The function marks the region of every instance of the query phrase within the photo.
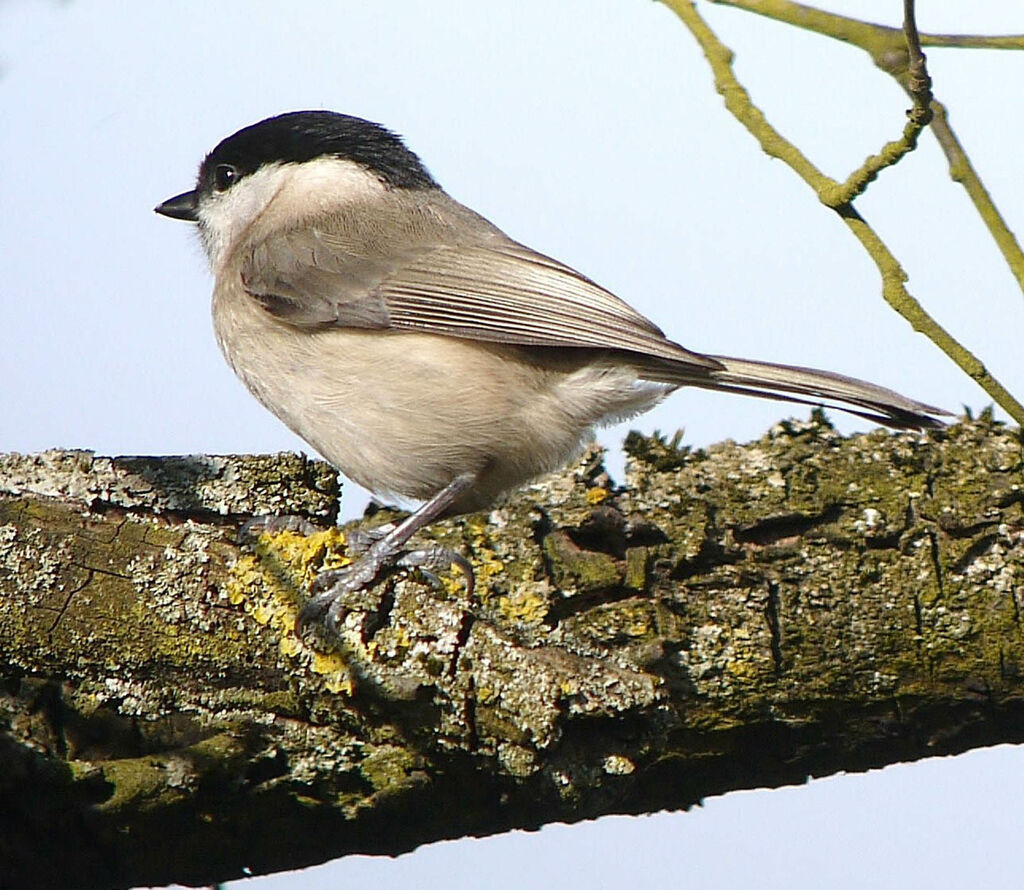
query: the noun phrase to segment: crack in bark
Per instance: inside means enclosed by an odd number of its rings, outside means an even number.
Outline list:
[[[1000,522],[993,520],[980,520],[970,524],[959,524],[942,526],[942,531],[953,540],[974,538],[985,529],[997,528]]]
[[[469,639],[476,617],[470,609],[466,609],[462,615],[460,626],[456,636],[453,648],[453,654],[449,665],[448,674],[449,678],[454,678],[456,674],[460,655]]]
[[[466,742],[469,750],[474,753],[480,749],[480,742],[476,719],[476,710],[477,700],[475,679],[471,673],[468,679],[468,686],[466,694],[463,700],[463,713],[466,724]]]
[[[692,557],[682,557],[672,567],[669,573],[669,578],[674,581],[686,581],[692,577],[705,574],[716,568],[740,564],[744,561],[744,554],[737,548],[727,549],[723,542],[712,538],[705,538],[700,544],[698,552]]]
[[[100,516],[110,516],[119,518],[122,524],[133,519],[164,520],[167,527],[182,526],[191,521],[226,529],[236,529],[252,518],[250,514],[233,512],[223,513],[213,509],[203,508],[174,509],[161,506],[155,507],[145,504],[134,505],[129,508],[117,503],[97,499],[89,504],[90,512]]]
[[[781,602],[779,583],[775,581],[768,581],[768,594],[764,609],[766,622],[770,633],[770,645],[774,669],[777,676],[782,674],[784,667],[782,651]]]
[[[553,628],[567,619],[583,614],[601,606],[610,605],[636,598],[640,593],[635,589],[623,586],[616,586],[594,591],[586,591],[570,595],[554,601],[550,604],[544,618],[544,624]]]
[[[940,546],[937,533],[931,529],[927,532],[929,541],[931,564],[935,575],[939,598],[944,598],[945,594],[944,583],[944,575],[941,558]]]
[[[970,566],[982,556],[989,551],[993,544],[997,543],[999,536],[996,533],[977,538],[950,567],[951,573],[961,574]]]
[[[750,524],[733,529],[734,540],[740,544],[752,544],[766,546],[786,539],[802,537],[818,526],[837,522],[842,516],[843,508],[841,504],[836,503],[827,506],[818,513],[812,514],[797,512],[767,517]]]
[[[91,573],[100,574],[124,580],[132,580],[129,574],[86,564],[74,561],[68,564],[82,569]]]
[[[60,608],[56,610],[57,613],[47,631],[48,635],[52,635],[60,621],[63,617],[69,607],[73,597],[79,592],[87,587],[95,576],[96,570],[91,567],[72,562],[71,565],[86,570],[86,577],[80,584],[68,592],[63,604]]]
[[[919,594],[915,591],[913,598],[913,604],[915,620],[915,642],[918,653],[919,660],[922,654],[924,633],[923,622],[923,610]]]

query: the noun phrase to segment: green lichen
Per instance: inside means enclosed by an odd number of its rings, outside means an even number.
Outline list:
[[[216,800],[229,822],[264,805],[305,819],[331,820],[341,844],[393,815],[380,802],[410,794],[410,812],[443,812],[470,781],[484,783],[487,801],[509,800],[500,817],[553,802],[559,818],[606,811],[626,799],[638,806],[684,805],[678,787],[708,794],[741,784],[797,781],[808,772],[877,765],[882,750],[902,757],[963,744],[935,732],[935,713],[977,738],[995,739],[1020,698],[1024,501],[1020,438],[974,423],[929,436],[874,434],[844,440],[819,421],[782,423],[749,447],[729,443],[667,462],[664,448],[634,449],[627,488],[613,487],[593,455],[490,512],[437,524],[430,534],[473,557],[478,568],[475,598],[459,580],[438,590],[416,572],[390,571],[375,589],[354,600],[337,639],[322,652],[299,642],[292,626],[314,573],[346,558],[340,534],[321,539],[271,534],[240,555],[232,527],[87,512],[80,506],[19,508],[0,498],[0,578],[27,578],[0,619],[9,669],[0,692],[0,726],[9,726],[10,748],[68,767],[53,801],[89,800],[74,818],[104,816],[143,832],[148,822],[132,815],[170,808],[185,818],[203,788],[234,790]],[[425,838],[423,825],[406,826],[411,842]]]
[[[576,545],[565,532],[555,532],[545,537],[543,544],[544,553],[549,562],[554,581],[561,589],[572,588],[581,591],[604,589],[622,582],[622,570],[614,559],[608,554],[592,550],[585,550]]]
[[[359,771],[376,792],[396,791],[408,784],[409,774],[420,766],[418,759],[409,749],[388,745],[378,745],[359,763]]]

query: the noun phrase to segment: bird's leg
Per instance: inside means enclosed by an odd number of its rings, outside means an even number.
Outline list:
[[[471,598],[474,591],[475,582],[472,566],[466,558],[456,551],[439,545],[434,545],[429,547],[401,553],[395,561],[395,565],[401,568],[416,568],[436,586],[442,586],[436,573],[444,571],[454,566],[462,572],[466,580],[467,594]],[[349,555],[359,556],[367,552],[372,545],[389,534],[397,527],[398,523],[390,522],[375,527],[364,529],[356,529],[346,533],[346,545]]]
[[[374,583],[383,569],[395,564],[421,568],[429,576],[446,566],[455,565],[467,576],[467,587],[471,592],[473,585],[473,572],[467,560],[455,551],[440,546],[404,554],[401,549],[415,533],[441,516],[475,482],[476,474],[465,474],[455,478],[452,482],[403,521],[390,527],[384,534],[371,534],[372,541],[355,562],[342,568],[323,572],[313,582],[313,596],[301,610],[296,622],[296,631],[301,637],[314,624],[322,623],[335,635],[349,608],[351,599]]]
[[[398,523],[392,521],[370,528],[354,529],[345,533],[345,540],[347,552],[351,556],[359,556],[367,552],[373,544],[390,534],[396,528]]]

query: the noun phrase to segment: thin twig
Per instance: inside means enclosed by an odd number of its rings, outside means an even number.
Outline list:
[[[733,53],[720,41],[697,11],[692,0],[662,0],[683,22],[698,41],[713,71],[716,88],[723,97],[727,107],[758,141],[766,153],[787,163],[815,192],[826,203],[841,191],[842,185],[825,175],[794,145],[776,130],[753,103],[732,69]],[[985,390],[1009,414],[1019,423],[1024,424],[1024,409],[988,371],[983,364],[929,315],[906,288],[907,275],[895,257],[859,212],[848,202],[836,205],[829,204],[840,216],[874,261],[881,274],[883,298],[911,324],[914,330],[924,334]]]
[[[931,121],[932,114],[930,106],[933,98],[931,90],[932,82],[927,70],[925,57],[922,51],[915,16],[915,0],[904,0],[904,20],[903,27],[909,59],[907,74],[907,89],[913,101],[913,106],[909,114],[911,122],[918,124],[918,132]]]
[[[907,61],[906,88],[913,102],[901,138],[886,143],[878,154],[869,156],[861,166],[851,173],[843,184],[822,198],[831,208],[837,209],[862,194],[884,169],[894,165],[916,148],[920,134],[932,119],[932,108],[931,80],[927,71],[914,16],[914,0],[904,0],[904,30]]]
[[[900,29],[863,21],[821,10],[788,0],[708,0],[714,3],[748,11],[856,46],[869,54],[876,65],[895,79],[909,92],[907,77],[909,62],[905,36]],[[986,189],[962,145],[950,126],[948,112],[938,100],[933,99],[931,105],[933,116],[931,127],[947,160],[951,178],[963,186],[987,229],[1003,255],[1020,288],[1024,292],[1024,251]],[[921,34],[918,42],[924,46],[1024,50],[1024,35],[994,36]],[[842,194],[859,175],[856,170],[831,199],[830,207],[841,202]]]
[[[994,35],[990,36],[978,35],[949,35],[925,34],[920,36],[924,46],[943,47],[1018,50],[1024,49],[1024,35]]]
[[[891,45],[904,40],[900,29],[880,24],[861,20],[822,10],[789,0],[708,0],[714,4],[735,7],[862,47],[865,40],[870,41],[877,35],[883,35],[884,42]],[[920,43],[924,46],[1014,50],[1024,50],[1024,34],[1010,35],[965,35],[924,33],[920,35]]]

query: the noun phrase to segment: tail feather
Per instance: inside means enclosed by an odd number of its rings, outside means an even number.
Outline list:
[[[940,417],[951,416],[947,411],[910,399],[884,387],[839,374],[815,369],[713,355],[706,356],[722,365],[719,369],[678,368],[674,379],[680,384],[765,398],[836,408],[897,429],[936,428],[944,425]],[[673,377],[671,370],[664,378]]]

